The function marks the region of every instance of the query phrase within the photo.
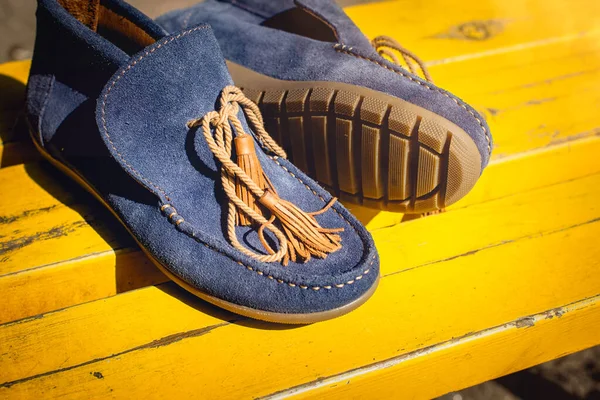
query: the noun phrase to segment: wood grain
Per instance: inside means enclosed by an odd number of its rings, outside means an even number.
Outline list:
[[[37,159],[23,134],[10,128],[21,107],[29,62],[0,65],[0,88],[11,95],[0,102],[0,270],[0,398],[180,398],[288,398],[431,398],[600,343],[599,289],[600,237],[600,120],[597,115],[600,87],[600,3],[593,1],[495,1],[433,0],[426,2],[395,1],[365,4],[346,9],[368,37],[389,34],[424,58],[438,84],[458,94],[484,114],[494,134],[496,146],[492,162],[471,193],[444,213],[406,222],[405,216],[349,206],[373,234],[383,262],[380,288],[368,303],[345,317],[309,326],[283,328],[242,318],[207,305],[167,281],[135,247],[123,229],[83,191]]]
[[[600,249],[592,238],[600,234],[600,211],[593,195],[585,195],[590,187],[600,187],[600,173],[588,177],[477,205],[376,232],[383,267],[380,287],[372,299],[359,309],[344,317],[309,326],[279,330],[268,329],[269,325],[246,320],[214,309],[176,290],[151,287],[69,308],[32,319],[0,326],[0,341],[6,349],[0,356],[0,381],[5,382],[4,389],[12,395],[56,388],[55,395],[89,391],[94,398],[110,396],[109,388],[133,391],[136,397],[148,396],[160,388],[147,384],[148,380],[159,384],[161,374],[168,373],[168,389],[181,396],[201,390],[219,397],[236,398],[250,390],[254,395],[264,395],[417,350],[597,295],[600,276],[592,273],[600,262]],[[449,241],[446,233],[461,231],[464,240]],[[467,232],[462,228],[464,221],[483,220]],[[104,377],[103,383],[89,378],[90,371],[100,371]],[[196,368],[200,359],[211,359],[209,370]],[[555,199],[562,201],[565,211],[555,211]],[[537,214],[528,206],[536,198]],[[229,378],[224,382],[219,378],[225,369]],[[279,375],[280,365],[286,365],[285,373]],[[44,350],[44,357],[39,357],[40,343]],[[255,375],[269,377],[256,382]],[[500,239],[495,232],[506,232]]]

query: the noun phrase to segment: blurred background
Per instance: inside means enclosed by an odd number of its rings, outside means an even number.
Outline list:
[[[565,357],[492,381],[443,396],[443,400],[475,400],[551,399],[562,400],[579,399],[600,400],[600,347],[597,347]],[[10,61],[26,59],[31,57],[35,35],[35,0],[0,0],[0,63]],[[197,0],[129,0],[130,3],[151,17],[156,17],[172,9],[187,7],[197,2]],[[346,6],[373,1],[375,0],[338,0],[339,5]],[[411,49],[418,53],[418,49]]]

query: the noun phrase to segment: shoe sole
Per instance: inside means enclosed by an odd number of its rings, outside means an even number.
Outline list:
[[[469,192],[481,174],[481,156],[475,143],[467,133],[455,124],[432,112],[403,100],[377,91],[354,85],[337,82],[309,81],[285,81],[269,77],[228,61],[229,70],[236,85],[242,89],[246,96],[259,105],[264,118],[267,131],[286,151],[291,161],[341,200],[381,210],[409,213],[423,213],[441,209],[457,201]]]
[[[335,318],[350,312],[362,305],[374,294],[379,282],[379,275],[368,291],[353,301],[343,306],[326,311],[300,314],[296,313],[280,313],[260,310],[236,304],[210,295],[188,284],[173,274],[142,245],[116,212],[108,205],[99,193],[75,170],[55,158],[39,145],[31,128],[30,135],[35,146],[45,159],[80,185],[90,193],[113,214],[129,233],[149,259],[170,279],[185,290],[206,301],[216,306],[237,314],[247,317],[268,322],[287,324],[309,324]]]

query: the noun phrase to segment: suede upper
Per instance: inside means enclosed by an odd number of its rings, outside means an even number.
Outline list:
[[[211,24],[226,59],[263,74],[277,79],[299,81],[336,81],[365,87],[390,94],[438,114],[459,126],[469,134],[477,146],[481,154],[482,169],[488,164],[493,144],[486,121],[474,109],[452,94],[410,73],[380,56],[371,45],[369,41],[343,11],[331,0],[286,0],[274,2],[262,0],[207,0],[188,9],[173,11],[157,19],[158,23],[170,32],[204,23]],[[268,27],[269,18],[295,7],[300,8],[327,24],[335,32],[336,42],[317,40],[302,35]]]
[[[316,219],[323,227],[342,228],[342,248],[323,259],[312,258],[308,263],[291,263],[286,268],[278,263],[262,263],[242,254],[229,243],[225,231],[227,200],[221,187],[219,168],[201,133],[186,126],[187,122],[214,110],[222,89],[232,83],[217,42],[209,26],[201,25],[169,35],[149,19],[119,0],[103,1],[103,5],[136,24],[157,41],[134,54],[129,54],[75,19],[54,0],[38,0],[38,31],[28,91],[28,116],[37,141],[54,157],[78,172],[105,200],[149,253],[174,275],[201,291],[230,302],[260,310],[287,313],[309,313],[337,308],[358,298],[373,285],[379,274],[379,260],[371,237],[357,220],[339,203]],[[330,195],[286,160],[267,154],[257,142],[256,149],[262,167],[281,197],[292,202],[307,212],[320,210],[331,199]],[[247,247],[261,249],[256,232],[251,228],[237,227],[238,236]],[[246,132],[251,133],[240,110],[239,116]]]

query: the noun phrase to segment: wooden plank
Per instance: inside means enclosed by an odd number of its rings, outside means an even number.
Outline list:
[[[590,17],[589,11],[600,8],[599,3],[592,0],[578,1],[576,6],[571,2],[546,2],[510,0],[505,2],[480,2],[474,5],[470,2],[434,0],[423,4],[407,4],[403,1],[387,2],[350,7],[346,10],[369,38],[384,34],[394,37],[426,61],[437,84],[463,98],[481,112],[487,119],[495,140],[494,158],[505,156],[581,137],[600,134],[595,105],[600,99],[600,43],[599,14]],[[440,13],[431,12],[436,9],[445,11]]]
[[[495,140],[494,153],[495,159],[529,150],[576,139],[600,134],[596,105],[600,100],[600,34],[546,47],[540,47],[491,56],[462,63],[439,66],[440,75],[433,71],[442,86],[458,94],[485,115]]]
[[[125,249],[91,255],[51,265],[47,265],[0,277],[0,291],[3,295],[0,323],[17,320],[66,307],[112,296],[116,294],[164,282],[168,280],[148,259],[141,251]]]
[[[49,164],[36,164],[20,165],[1,170],[0,181],[4,196],[0,199],[0,214],[2,218],[0,226],[0,255],[1,259],[0,272],[3,275],[54,263],[53,256],[60,253],[62,261],[121,248],[123,242],[131,244],[126,233],[117,223],[113,223],[114,219],[109,213],[97,206],[95,200],[56,172]],[[74,195],[79,200],[74,201]]]
[[[130,247],[120,228],[107,213],[82,205],[95,202],[80,195],[73,205],[69,193],[81,193],[71,185],[65,191],[62,181],[46,167],[28,166],[10,170],[14,177],[0,182],[0,186],[12,192],[0,205],[0,216],[13,223],[0,224],[0,260],[0,276],[11,274],[6,279],[0,278],[0,287],[15,293],[13,288],[26,287],[40,291],[39,299],[53,287],[55,279],[69,282],[73,291],[66,291],[64,296],[53,296],[54,301],[29,302],[30,307],[16,307],[0,313],[1,323],[81,302],[97,299],[148,283],[160,283],[165,279],[151,267],[139,267],[116,255],[112,247],[128,251]],[[535,148],[541,148],[595,133],[595,99],[594,83],[599,65],[597,34],[587,32],[577,39],[524,49],[520,48],[436,67],[443,83],[451,86],[453,82],[475,101],[478,108],[487,112],[496,137],[497,148],[495,154],[505,156]],[[527,154],[520,163],[509,155],[510,162],[498,167],[490,166],[472,193],[452,208],[496,198],[520,191],[555,183],[595,172],[599,166],[597,141],[591,139],[588,150],[578,145],[571,155],[571,144],[555,147],[548,151]],[[403,218],[402,214],[386,213],[349,205],[350,209],[372,230],[398,224]],[[89,268],[99,271],[98,285],[91,289],[83,278]],[[12,65],[18,80],[26,80],[26,63]],[[61,278],[53,278],[48,268],[59,268],[64,272]],[[80,263],[75,261],[90,254],[95,256]],[[126,286],[119,282],[117,277],[128,277]],[[12,304],[18,304],[22,297],[17,296]],[[22,291],[23,297],[30,292]],[[572,89],[576,94],[568,95]]]
[[[323,379],[266,397],[271,399],[292,398],[321,399],[326,395],[328,399],[346,399],[355,397],[359,393],[375,393],[377,398],[425,399],[432,398],[507,374],[507,371],[518,371],[598,344],[597,333],[600,329],[600,295],[565,306],[555,308],[495,327],[473,333],[411,353],[370,365],[354,371]],[[507,359],[511,364],[507,370]]]
[[[600,4],[593,0],[559,1],[547,2],[536,0],[479,1],[479,2],[455,0],[431,0],[423,3],[400,0],[353,6],[345,9],[348,14],[369,38],[384,34],[395,38],[430,64],[449,63],[484,57],[491,54],[503,53],[569,41],[588,34],[598,33],[600,22]]]
[[[4,306],[0,310],[0,323],[12,321],[69,306],[106,297],[129,290],[166,281],[165,277],[137,250],[125,232],[107,212],[96,205],[93,199],[65,178],[41,165],[16,166],[0,170],[0,185],[7,195],[0,202],[0,292],[6,293]],[[592,138],[535,152],[526,157],[504,159],[489,168],[472,194],[453,206],[448,213],[476,204],[488,202],[599,172],[600,166],[597,155],[600,151],[600,138]],[[395,228],[402,237],[406,224],[401,224],[402,215],[393,213],[375,213],[370,209],[351,207],[351,209],[372,232],[376,238],[387,228]],[[406,252],[413,239],[422,237],[429,230],[439,230],[448,217],[443,215],[441,223],[437,217],[418,223],[423,229],[406,237],[402,251]],[[416,256],[432,256],[415,262],[428,262],[450,256],[453,251],[470,251],[482,244],[477,241],[470,244],[465,237],[458,248],[450,248],[443,254],[417,251]],[[527,211],[522,217],[531,222],[524,225],[523,232],[534,229],[537,221],[544,219],[542,214],[536,219],[528,218]],[[495,240],[502,240],[502,232],[496,232],[486,240],[488,245]],[[488,220],[477,218],[480,225]],[[384,238],[379,246],[387,246]],[[534,193],[530,200],[538,201]],[[62,291],[55,291],[57,286],[63,287]],[[465,218],[463,213],[455,218]],[[509,200],[505,207],[512,206]]]
[[[600,262],[600,250],[595,239],[600,233],[600,211],[595,204],[596,193],[586,194],[588,189],[600,186],[599,174],[531,192],[468,207],[405,225],[404,230],[388,229],[389,236],[376,238],[383,260],[383,276],[377,294],[362,307],[346,316],[314,325],[278,330],[267,324],[242,319],[214,309],[187,295],[173,296],[179,289],[150,287],[48,314],[38,318],[0,326],[0,366],[1,396],[85,396],[97,398],[120,396],[144,397],[167,392],[174,397],[208,393],[217,398],[237,398],[244,395],[263,396],[329,376],[333,376],[436,345],[448,348],[450,340],[511,322],[528,325],[533,321],[522,317],[544,312],[598,295],[600,275],[592,273]],[[540,343],[538,336],[526,334],[537,330],[523,329],[520,337],[510,335],[516,340],[538,346],[535,354],[518,363],[507,357],[491,370],[507,373],[554,354],[577,350],[576,345],[563,340]],[[461,254],[457,248],[450,257],[434,262],[423,262],[427,257],[416,253],[437,253],[441,256],[456,245],[448,241],[448,232],[468,233],[463,224],[486,218],[486,224],[469,226],[478,248]],[[432,388],[437,377],[427,373],[430,353],[423,351],[422,362],[413,365],[410,376],[421,375]],[[403,251],[404,241],[412,236],[421,237],[420,245],[409,244],[411,252]],[[588,346],[599,340],[597,336],[583,335],[579,344]],[[487,236],[502,230],[506,232],[501,242]],[[540,228],[526,233],[520,227],[530,223]],[[456,387],[468,383],[456,375]],[[423,223],[436,220],[435,230]],[[394,387],[401,388],[405,383],[397,380]],[[210,359],[210,368],[201,367],[205,361]]]
[[[516,49],[507,53],[494,53],[464,61],[433,65],[429,67],[439,84],[452,90],[460,90],[461,95],[476,98],[488,96],[495,100],[497,95],[513,91],[533,88],[539,90],[557,90],[552,85],[560,81],[583,74],[595,72],[598,68],[598,55],[599,47],[597,40],[600,32],[588,32],[568,41],[521,49]],[[563,90],[559,94],[568,94],[569,90]],[[510,101],[510,97],[505,97],[502,101]]]
[[[17,126],[17,118],[23,114],[25,94],[25,86],[29,73],[30,61],[24,62],[11,62],[0,65],[0,93],[2,93],[2,97],[0,101],[0,167],[8,166],[35,160],[39,158],[36,151],[29,145],[23,120]]]
[[[136,248],[133,241],[111,214],[106,211],[91,196],[47,164],[43,163],[21,165],[0,169],[0,185],[4,195],[0,200],[0,292],[6,293],[0,312],[0,323],[23,318],[72,305],[113,295],[125,291],[167,281],[166,277]]]
[[[0,397],[162,397],[199,397],[287,396],[322,397],[325,391],[338,398],[370,393],[407,398],[432,397],[599,343],[600,320],[597,267],[600,253],[594,238],[600,233],[600,214],[593,201],[600,192],[600,141],[594,104],[598,103],[598,5],[590,1],[553,3],[508,1],[501,4],[432,1],[426,5],[403,2],[371,5],[360,24],[370,36],[381,33],[392,34],[427,60],[438,83],[463,97],[486,115],[497,140],[496,158],[472,193],[444,214],[401,224],[402,215],[351,208],[373,233],[381,253],[384,278],[374,298],[351,315],[321,324],[280,330],[218,310],[184,293],[172,284],[144,287],[165,280],[134,248],[109,215],[93,206],[93,201],[40,165],[23,165],[0,171],[0,186],[6,194],[0,204],[0,293],[4,293],[0,321],[10,321],[63,307],[67,308],[0,326],[0,384]],[[14,140],[6,145],[0,164],[19,162],[20,153],[5,150],[27,142]]]
[[[101,358],[161,338],[167,337],[194,330],[199,324],[208,326],[222,322],[219,317],[233,318],[230,314],[207,305],[190,295],[184,293],[170,283],[156,287],[152,286],[105,299],[58,311],[38,317],[0,326],[4,333],[2,334],[3,352],[9,350],[1,359],[8,363],[10,359],[17,362],[12,368],[4,368],[0,375],[0,383],[30,376],[26,369],[33,368],[34,375],[47,372],[59,368],[71,367],[95,358]],[[42,360],[36,355],[36,362],[26,353],[19,355],[13,352],[18,341],[21,329],[27,326],[36,331],[40,338],[48,347]],[[47,325],[50,320],[54,326],[62,326],[65,330],[61,333]],[[106,320],[100,322],[98,315],[107,312],[110,307],[110,312],[105,314]],[[65,349],[70,354],[57,365],[57,360],[65,354]],[[140,329],[136,334],[130,335],[133,325]],[[28,347],[32,350],[39,347],[32,341]],[[86,351],[70,353],[77,348],[88,348]],[[93,331],[93,339],[86,339]],[[195,306],[205,311],[204,313],[198,311]],[[57,346],[63,347],[62,351]]]

